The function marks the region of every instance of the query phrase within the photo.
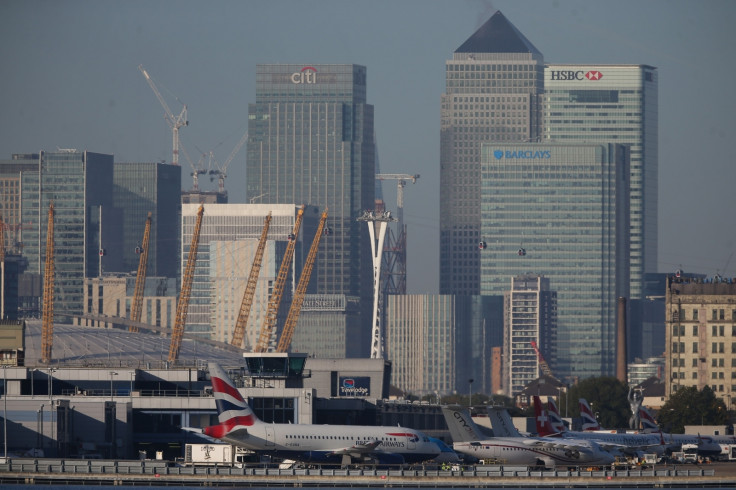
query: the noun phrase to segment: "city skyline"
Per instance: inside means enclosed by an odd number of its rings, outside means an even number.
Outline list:
[[[174,113],[180,111],[176,97],[188,104],[190,125],[180,130],[182,142],[194,165],[209,150],[223,163],[247,128],[247,105],[255,102],[255,75],[257,63],[356,63],[367,67],[367,103],[374,106],[378,158],[381,172],[421,174],[420,180],[405,189],[404,218],[409,230],[408,293],[433,293],[439,291],[439,124],[445,60],[498,9],[544,54],[546,63],[648,64],[656,67],[660,76],[659,107],[659,272],[681,269],[708,275],[736,276],[736,235],[730,215],[736,170],[731,164],[729,138],[733,131],[736,96],[721,87],[733,79],[734,65],[721,63],[720,56],[736,39],[727,23],[736,11],[736,5],[726,1],[684,2],[523,1],[375,1],[367,9],[361,4],[336,1],[160,2],[71,1],[60,3],[8,1],[0,5],[1,59],[6,68],[0,102],[5,111],[0,126],[0,157],[70,147],[115,155],[115,162],[171,161],[171,131],[163,120],[163,110],[137,67],[141,64],[150,72]],[[245,151],[241,151],[230,165],[225,185],[232,203],[245,202]],[[190,162],[181,157],[183,189],[192,187]],[[389,208],[395,206],[395,186],[383,186]],[[200,178],[200,187],[216,190],[217,179]]]

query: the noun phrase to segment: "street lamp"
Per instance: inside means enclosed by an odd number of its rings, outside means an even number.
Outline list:
[[[472,414],[472,384],[474,381],[473,377],[468,380],[469,382],[469,408]]]
[[[7,462],[7,378],[6,373],[7,365],[3,365],[3,388],[4,410],[3,424],[4,442],[4,462],[8,463]]]
[[[113,377],[119,374],[118,373],[113,371],[112,371],[109,372],[110,376],[110,382],[111,400],[109,401],[113,402],[113,396],[114,392],[113,391]]]

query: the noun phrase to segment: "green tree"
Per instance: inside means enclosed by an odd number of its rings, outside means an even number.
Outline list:
[[[722,400],[716,397],[710,387],[706,386],[700,391],[694,386],[682,387],[673,393],[658,413],[657,422],[664,431],[679,434],[684,433],[684,425],[724,425],[728,423],[728,417],[726,408]]]
[[[623,428],[629,426],[630,409],[628,401],[628,385],[613,377],[596,377],[586,379],[571,387],[567,394],[568,400],[563,393],[562,399],[558,401],[561,412],[564,417],[566,405],[570,417],[579,417],[580,413],[578,401],[581,398],[587,399],[601,426],[607,428]]]

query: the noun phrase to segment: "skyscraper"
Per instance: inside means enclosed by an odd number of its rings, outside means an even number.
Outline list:
[[[628,147],[624,145],[546,144],[515,144],[487,143],[482,146],[481,224],[485,247],[481,249],[481,290],[483,295],[504,293],[511,277],[531,273],[543,275],[549,279],[549,289],[557,292],[557,342],[555,374],[561,379],[565,376],[589,377],[615,374],[617,298],[628,297],[629,278],[628,269]]]
[[[365,225],[355,220],[366,210],[374,208],[375,156],[373,122],[373,106],[367,103],[366,67],[350,64],[299,65],[295,64],[262,64],[257,66],[256,102],[249,105],[249,130],[246,183],[247,198],[254,203],[291,203],[313,205],[329,211],[328,225],[332,233],[321,242],[315,267],[318,294],[341,294],[360,298],[362,338],[350,340],[361,347],[363,356],[369,353],[370,315],[372,303],[372,268],[370,243]]]
[[[99,276],[103,253],[119,256],[121,251],[121,242],[119,216],[113,205],[113,156],[71,149],[52,152],[40,152],[40,164],[38,172],[23,172],[21,178],[21,219],[26,226],[23,232],[23,255],[28,261],[28,272],[43,274],[46,249],[47,214],[49,205],[53,200],[55,209],[54,225],[55,245],[55,317],[62,319],[81,314],[84,306],[84,278]]]
[[[498,11],[454,52],[453,59],[446,62],[446,90],[441,103],[440,233],[440,294],[478,295],[480,291],[480,259],[477,245],[481,239],[480,221],[481,177],[480,147],[482,142],[535,142],[541,138],[541,99],[544,88],[544,56]]]
[[[129,272],[137,270],[140,256],[136,251],[142,244],[145,224],[148,213],[152,213],[147,272],[147,276],[160,276],[178,279],[179,271],[179,254],[181,199],[181,167],[159,163],[125,163],[115,162],[114,167],[114,205],[121,210],[123,230],[122,263],[118,272]],[[104,271],[111,272],[109,267]]]
[[[614,143],[630,145],[630,236],[631,242],[630,253],[631,281],[630,294],[632,299],[643,299],[644,273],[657,272],[658,223],[658,73],[655,67],[644,65],[590,65],[548,64],[545,68],[544,140],[562,143],[584,142],[591,143]]]

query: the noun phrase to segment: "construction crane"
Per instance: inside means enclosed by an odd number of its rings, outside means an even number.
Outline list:
[[[554,378],[554,376],[549,366],[543,357],[535,341],[530,341],[530,343],[535,352],[537,356],[539,365],[544,375]]]
[[[182,285],[177,305],[175,323],[173,327],[170,347],[168,357],[168,362],[176,362],[178,358],[187,317],[193,279],[202,221],[204,212],[204,208],[201,204],[198,211],[184,274],[183,273]]]
[[[242,346],[246,328],[261,266],[264,251],[267,240],[267,236],[273,214],[269,212],[265,219],[264,225],[257,247],[242,300],[240,310],[233,333],[231,344],[239,348]]]
[[[420,178],[420,174],[386,174],[380,173],[375,175],[376,180],[398,180],[397,199],[397,210],[398,232],[395,236],[391,227],[387,231],[384,249],[384,259],[381,290],[386,294],[406,294],[406,229],[403,222],[403,211],[404,203],[403,190],[409,180],[414,183]]]
[[[152,219],[152,213],[149,211],[145,225],[142,245],[135,250],[140,254],[134,292],[133,302],[131,310],[131,320],[136,323],[141,321],[144,288],[146,279],[150,232]],[[129,332],[138,332],[138,327],[132,323],[129,327]]]
[[[42,320],[42,353],[41,362],[45,364],[50,364],[53,344],[54,310],[54,276],[55,272],[54,259],[54,205],[52,200],[49,206],[45,256],[44,286],[43,291]]]
[[[288,237],[288,241],[286,249],[269,301],[266,315],[258,339],[255,351],[258,353],[262,353],[268,350],[271,339],[275,332],[276,327],[278,310],[283,293],[284,288],[293,257],[296,241],[303,218],[305,207],[304,204],[298,211],[292,233]]]
[[[187,106],[183,104],[183,108],[179,116],[174,116],[152,79],[145,69],[140,64],[139,69],[154,92],[160,103],[165,111],[165,118],[172,130],[173,147],[172,154],[172,165],[179,165],[179,128],[188,125],[187,114]],[[197,171],[194,168],[195,176]]]
[[[209,173],[211,175],[218,175],[218,192],[221,194],[226,194],[226,191],[224,187],[224,182],[227,175],[227,169],[229,165],[247,140],[248,136],[247,130],[228,157],[222,165],[217,165],[217,170],[210,170]]]
[[[291,343],[295,328],[306,293],[306,291],[311,275],[328,214],[326,209],[322,215],[318,226],[297,286],[282,332],[279,342],[275,352],[283,353],[287,351]]]
[[[376,174],[375,179],[378,180],[398,180],[397,197],[397,215],[399,228],[403,229],[403,208],[404,204],[403,197],[403,190],[409,180],[414,184],[420,178],[420,174],[408,175],[410,174]]]

